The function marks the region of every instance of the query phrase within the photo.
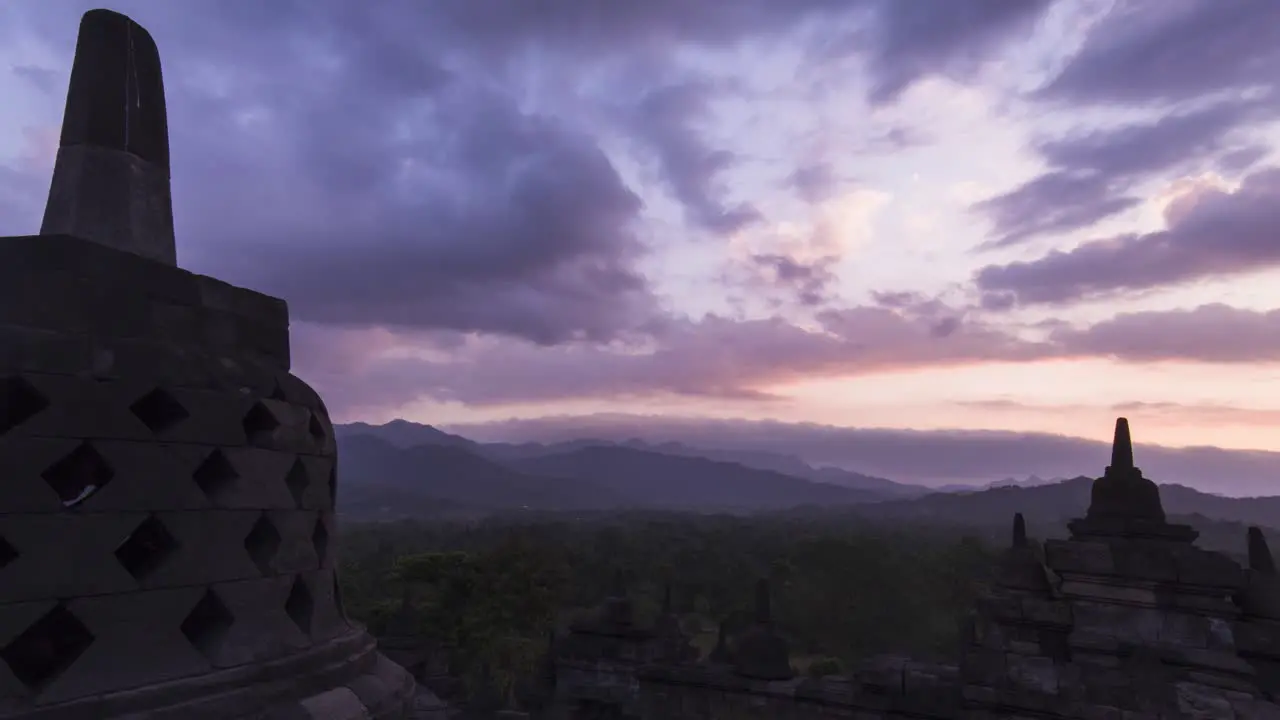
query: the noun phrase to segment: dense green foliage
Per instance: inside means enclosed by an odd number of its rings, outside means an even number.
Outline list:
[[[952,657],[958,648],[958,620],[971,604],[975,583],[990,564],[989,544],[942,530],[893,531],[803,518],[703,516],[648,513],[575,519],[550,517],[522,522],[491,520],[467,524],[413,523],[351,525],[344,528],[342,555],[344,592],[348,611],[378,634],[387,633],[407,584],[412,590],[413,630],[454,649],[455,670],[463,677],[491,676],[508,692],[535,669],[549,631],[575,612],[597,605],[624,579],[642,619],[656,613],[663,583],[671,582],[674,606],[705,650],[713,640],[715,623],[726,617],[732,630],[750,620],[755,579],[766,575],[773,580],[775,619],[790,641],[799,666],[815,659],[825,667],[848,666],[864,656],[892,652],[939,658]]]

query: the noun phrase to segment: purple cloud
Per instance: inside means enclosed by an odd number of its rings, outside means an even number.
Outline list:
[[[1194,361],[1218,363],[1274,362],[1280,359],[1280,311],[1260,312],[1239,309],[1213,303],[1190,310],[1126,313],[1083,329],[1061,328],[1051,333],[1050,340],[1081,355],[1110,357],[1137,362],[1168,361]]]
[[[709,102],[718,89],[703,82],[684,82],[655,88],[643,94],[631,114],[629,126],[634,137],[654,150],[663,178],[685,210],[692,224],[715,234],[731,234],[763,219],[759,211],[748,203],[725,206],[717,182],[721,173],[737,160],[731,151],[710,149],[701,137],[697,126],[704,116]]]
[[[1250,174],[1235,193],[1206,188],[1172,204],[1165,230],[1145,234],[1129,235],[1089,242],[1069,251],[1055,251],[1036,260],[984,267],[975,276],[980,291],[1014,294],[1019,304],[1064,303],[1112,293],[1142,290],[1210,277],[1240,274],[1280,265],[1280,243],[1276,243],[1275,228],[1280,226],[1280,168],[1270,168]]]
[[[1276,88],[1276,67],[1280,67],[1280,6],[1272,2],[1217,2],[1213,0],[1173,0],[1156,4],[1131,1],[1121,2],[1090,34],[1084,44],[1059,74],[1037,93],[1043,99],[1065,103],[1109,103],[1126,104],[1175,103],[1194,97],[1220,94],[1237,96],[1242,89]]]
[[[997,236],[989,247],[1009,246],[1043,234],[1059,233],[1089,227],[1106,218],[1134,207],[1141,199],[1131,194],[1139,183],[1170,169],[1193,167],[1206,158],[1222,154],[1229,164],[1233,155],[1239,164],[1241,148],[1231,143],[1231,131],[1253,119],[1265,116],[1276,109],[1258,101],[1230,100],[1189,112],[1167,115],[1154,121],[1039,142],[1034,148],[1052,169],[1011,191],[976,204],[974,209],[989,216]]]

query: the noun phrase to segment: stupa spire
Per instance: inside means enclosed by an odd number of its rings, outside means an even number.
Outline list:
[[[81,20],[56,160],[41,230],[41,235],[70,235],[175,266],[176,254],[170,182],[170,162],[166,107],[159,52],[150,34],[127,16],[101,8],[85,13]]]
[[[1130,471],[1134,470],[1133,450],[1129,426],[1127,418],[1122,417],[1116,419],[1110,465],[1107,471],[1109,474]]]

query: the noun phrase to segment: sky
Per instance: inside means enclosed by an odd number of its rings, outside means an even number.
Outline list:
[[[1139,443],[1280,452],[1280,4],[1271,0],[735,0],[435,0],[119,0],[111,5],[151,31],[165,67],[179,264],[289,301],[295,372],[322,392],[336,421],[404,419],[504,437],[620,415],[653,421],[679,436],[690,422],[922,432],[936,438],[983,431],[1107,440],[1114,416],[1128,415]],[[0,18],[0,235],[37,233],[57,141],[79,14],[93,5],[65,0],[5,0]]]

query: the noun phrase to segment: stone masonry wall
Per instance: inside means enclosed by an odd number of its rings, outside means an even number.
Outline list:
[[[0,238],[0,466],[5,469],[0,511],[0,713],[100,696],[130,688],[289,658],[323,667],[325,653],[344,658],[364,652],[363,670],[375,661],[371,643],[360,641],[343,616],[334,571],[335,450],[331,424],[317,394],[289,373],[287,309],[282,301],[70,236]]]

